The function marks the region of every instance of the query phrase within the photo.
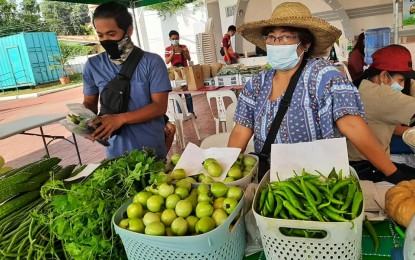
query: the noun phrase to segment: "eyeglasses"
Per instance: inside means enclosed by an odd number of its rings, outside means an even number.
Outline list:
[[[274,43],[276,42],[280,44],[286,44],[295,39],[299,37],[298,36],[292,35],[284,35],[277,37],[276,37],[272,35],[266,35],[262,36],[264,41],[270,43]]]

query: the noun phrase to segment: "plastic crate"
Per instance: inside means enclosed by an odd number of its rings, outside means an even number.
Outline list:
[[[310,259],[314,260],[325,259],[338,259],[345,260],[360,259],[361,250],[362,225],[364,213],[364,207],[362,213],[355,219],[351,221],[354,223],[346,222],[324,222],[295,220],[277,219],[265,217],[258,214],[255,209],[258,208],[259,197],[261,188],[265,187],[269,181],[269,171],[261,181],[254,198],[253,209],[254,215],[260,232],[265,254],[267,259],[284,259],[288,260],[303,259]],[[286,236],[279,231],[281,227],[317,230],[325,230],[327,234],[326,238],[316,238],[290,237]]]
[[[133,198],[131,198],[121,206],[113,216],[112,220],[116,233],[120,236],[129,260],[143,260],[147,259],[152,260],[156,259],[160,260],[164,259],[168,260],[179,259],[203,259],[234,260],[243,258],[246,243],[245,238],[245,223],[243,213],[244,195],[235,209],[223,224],[208,233],[192,236],[179,236],[175,237],[163,236],[151,236],[134,232],[121,228],[116,224],[125,217],[124,216],[126,209],[131,202]],[[239,219],[230,231],[230,225],[241,211]]]

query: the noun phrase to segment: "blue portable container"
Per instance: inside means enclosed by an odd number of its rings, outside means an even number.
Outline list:
[[[51,32],[26,32],[0,38],[0,90],[22,87],[23,86],[32,86],[58,80],[61,71],[57,70],[49,70],[49,66],[57,63],[50,56],[55,55],[60,56],[60,51],[56,34]]]
[[[364,32],[365,38],[365,63],[368,65],[372,63],[372,59],[371,55],[376,51],[379,49],[384,47],[390,45],[391,29],[389,28],[378,28],[374,29],[370,29]]]

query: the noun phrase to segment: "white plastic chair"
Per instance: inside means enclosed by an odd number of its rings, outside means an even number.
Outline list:
[[[185,143],[183,129],[183,121],[191,120],[196,134],[198,139],[201,140],[194,114],[188,112],[186,106],[183,105],[182,99],[178,94],[170,92],[168,99],[168,104],[167,115],[170,121],[175,124],[176,128],[176,140],[178,139],[180,142],[182,150],[185,148]],[[182,111],[181,113],[178,111]]]
[[[234,92],[230,90],[218,90],[216,91],[208,91],[206,94],[207,99],[216,125],[216,132],[218,135],[219,131],[219,126],[221,123],[222,129],[225,133],[226,123],[226,109],[224,101],[224,97],[229,97],[232,101],[232,103],[236,103],[238,101]],[[213,97],[216,101],[217,113],[217,118],[212,108],[211,100]]]
[[[235,124],[235,121],[234,123],[233,119],[235,112],[237,104],[238,103],[231,103],[226,109],[226,128],[227,132],[231,132]]]
[[[212,135],[205,138],[201,143],[200,147],[204,149],[205,149],[213,147],[227,147],[230,135],[230,131],[225,133],[221,133]],[[254,152],[254,149],[253,136],[249,141],[247,145],[246,149],[244,153],[247,153]]]

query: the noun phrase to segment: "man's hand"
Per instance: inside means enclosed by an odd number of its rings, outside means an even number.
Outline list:
[[[97,126],[96,130],[92,133],[91,137],[95,140],[100,139],[106,140],[110,138],[113,132],[120,128],[123,124],[119,115],[106,115],[99,117],[88,124],[91,126]]]
[[[183,49],[180,45],[174,45],[173,48],[175,53],[182,53]]]

